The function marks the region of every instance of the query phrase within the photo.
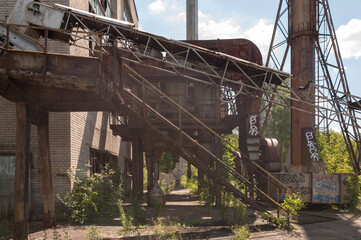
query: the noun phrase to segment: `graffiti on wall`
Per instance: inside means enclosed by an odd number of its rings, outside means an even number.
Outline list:
[[[316,162],[320,161],[320,158],[318,153],[317,144],[315,138],[314,133],[312,129],[305,131],[305,133],[306,143],[309,155],[312,160],[312,161]]]
[[[248,133],[252,136],[258,136],[259,134],[259,130],[258,126],[257,115],[250,115],[249,120],[249,129]]]
[[[313,197],[312,202],[317,203],[340,203],[340,194],[339,177],[338,175],[328,174],[314,174],[313,177]]]
[[[311,174],[309,173],[298,173],[294,174],[290,173],[282,173],[284,174],[280,174],[276,175],[277,178],[288,187],[291,191],[295,193],[299,193],[302,199],[307,202],[310,202],[311,200],[312,189],[311,184]],[[286,189],[281,189],[280,193],[279,198],[281,201],[285,199],[286,195]]]
[[[13,158],[13,157],[2,156],[1,158],[0,156],[0,175],[16,176],[15,175],[15,162]]]

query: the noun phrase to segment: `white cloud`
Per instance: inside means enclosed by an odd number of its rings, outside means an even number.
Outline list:
[[[337,29],[336,33],[338,40],[342,57],[346,59],[350,59],[353,58],[358,59],[361,55],[361,20],[357,19],[351,19],[346,25],[342,25]]]
[[[222,19],[217,21],[212,18],[209,14],[203,14],[200,10],[199,13],[199,17],[198,15],[199,20],[198,24],[199,32],[199,38],[202,39],[206,39],[229,38],[237,38],[241,37],[242,33],[242,31],[240,27],[236,22],[235,20],[231,18],[227,19]]]
[[[151,14],[159,14],[165,11],[166,7],[166,2],[162,0],[157,0],[153,2],[148,5],[148,8]]]
[[[221,38],[219,39],[234,38],[243,38],[248,39],[255,43],[260,50],[263,56],[265,57],[267,53],[269,46],[270,39],[272,35],[273,28],[273,24],[268,24],[266,19],[261,19],[253,26],[247,30],[243,30],[240,26],[241,25],[231,18],[218,20],[214,20],[210,15],[201,13],[199,10],[199,39],[214,39]]]
[[[245,38],[250,40],[257,45],[257,46],[260,50],[264,58],[265,58],[268,52],[270,42],[273,30],[273,24],[267,24],[267,20],[263,19],[260,19],[253,27],[247,30],[243,36]]]

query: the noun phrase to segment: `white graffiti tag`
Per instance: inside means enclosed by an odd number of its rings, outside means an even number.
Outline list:
[[[15,176],[15,161],[13,159],[9,158],[2,157],[4,158],[0,158],[0,175],[4,175]]]
[[[320,157],[319,157],[316,145],[316,144],[317,143],[312,140],[314,139],[313,132],[306,132],[307,145],[309,150],[310,156],[311,160],[317,162],[320,160]]]
[[[249,134],[253,136],[257,136],[259,134],[259,130],[256,124],[257,124],[257,115],[254,115],[250,116],[249,122],[250,126]]]

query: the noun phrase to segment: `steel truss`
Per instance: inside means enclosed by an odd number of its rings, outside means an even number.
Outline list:
[[[220,88],[221,92],[220,99],[233,106],[235,105],[235,97],[240,94],[257,96],[267,103],[276,104],[306,112],[305,110],[291,106],[289,102],[293,101],[314,107],[316,111],[316,119],[322,121],[339,122],[353,159],[355,171],[359,173],[359,162],[356,158],[360,144],[357,120],[361,119],[349,106],[349,102],[357,103],[361,102],[359,97],[351,95],[348,89],[346,79],[335,36],[328,5],[326,0],[318,1],[319,5],[319,31],[327,23],[325,30],[329,29],[329,34],[324,34],[316,43],[319,62],[323,63],[320,68],[325,75],[324,79],[326,83],[318,81],[316,83],[304,82],[304,86],[300,89],[291,89],[290,84],[291,75],[281,71],[284,68],[289,48],[288,30],[281,21],[288,12],[288,0],[281,0],[280,3],[268,59],[266,64],[275,63],[277,70],[266,67],[225,54],[212,51],[183,42],[174,40],[136,29],[131,24],[77,10],[56,4],[51,7],[65,13],[62,29],[46,29],[46,31],[57,31],[61,33],[59,39],[81,48],[89,49],[91,55],[102,57],[102,53],[110,53],[111,47],[117,47],[118,55],[124,62],[146,68],[150,68],[165,73],[183,77],[185,79]],[[332,55],[330,50],[334,50],[339,70],[339,79],[332,79],[329,71],[330,65],[327,61]],[[275,44],[276,29],[280,29],[285,40]],[[285,51],[281,61],[278,61],[276,51],[285,45]],[[313,91],[317,93],[316,102],[310,99]],[[355,140],[358,146],[354,151],[351,144]],[[84,44],[85,40],[93,44]],[[323,40],[327,35],[329,40]]]
[[[329,4],[327,0],[317,0],[317,19],[316,30],[319,34],[315,38],[316,60],[316,77],[315,92],[316,98],[315,102],[316,112],[316,128],[322,131],[327,131],[332,127],[332,123],[338,123],[350,155],[355,173],[361,175],[360,164],[360,158],[361,144],[359,124],[360,116],[356,110],[360,108],[359,97],[351,95],[348,85],[347,79],[333,23]],[[288,23],[288,19],[284,19],[289,11],[289,0],[280,0],[279,8],[277,14],[274,30],[267,59],[267,66],[272,63],[277,70],[283,70],[287,58],[290,45]],[[281,40],[276,43],[276,35],[277,29],[281,34]],[[277,53],[282,47],[283,53],[279,58]]]

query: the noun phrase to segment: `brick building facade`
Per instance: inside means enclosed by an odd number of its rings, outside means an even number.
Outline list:
[[[109,125],[109,113],[105,112],[63,112],[61,113],[50,113],[49,118],[49,130],[51,157],[53,171],[54,193],[63,195],[70,190],[72,184],[68,182],[67,173],[69,169],[80,169],[92,171],[90,164],[96,165],[98,160],[105,161],[115,159],[120,168],[124,159],[121,149],[125,149],[121,142],[121,138],[112,134]],[[0,180],[2,175],[7,174],[9,175],[14,174],[15,162],[16,136],[16,112],[15,103],[11,102],[0,96]],[[36,127],[32,125],[31,132],[31,151],[32,159],[30,165],[30,219],[42,219],[42,206],[41,179],[39,166],[37,132]],[[94,13],[98,10],[92,8],[91,4],[100,1],[84,0],[54,0],[52,1],[40,1],[44,3],[54,2],[81,10],[88,11],[92,9]],[[7,186],[0,181],[0,195],[10,195],[0,200],[0,212],[6,211],[12,203],[11,191],[11,187],[14,183],[10,176],[7,180]],[[79,50],[63,43],[55,42],[51,42],[50,47],[51,51],[60,53],[89,56],[87,50]],[[111,14],[111,17],[123,19],[124,15],[120,6],[125,1],[119,0],[108,0],[109,8],[106,15]],[[0,21],[6,21],[16,1],[17,0],[10,0],[3,2],[0,7]],[[56,210],[61,212],[60,203],[56,201]]]

